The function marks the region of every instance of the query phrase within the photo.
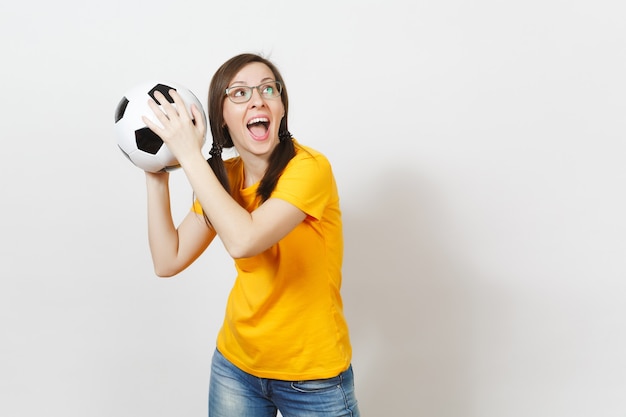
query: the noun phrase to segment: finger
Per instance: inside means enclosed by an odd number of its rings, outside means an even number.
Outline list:
[[[186,104],[183,99],[174,88],[168,91],[170,95],[174,101],[176,110],[177,110],[179,116],[183,119],[188,120],[192,118],[187,110]]]
[[[142,120],[146,126],[158,136],[162,138],[166,135],[164,135],[165,132],[163,128],[146,116],[142,116]]]
[[[170,119],[170,118],[165,110],[162,106],[159,106],[155,100],[150,99],[149,101],[148,99],[148,105],[152,111],[155,116],[164,128],[166,126]]]
[[[148,100],[148,105],[152,111],[157,120],[155,120],[147,115],[142,115],[142,119],[146,126],[156,134],[161,137],[165,137],[166,130],[170,123],[170,119],[161,106],[153,99]]]
[[[197,129],[201,131],[203,135],[206,133],[206,126],[204,122],[204,119],[202,111],[194,104],[192,102],[191,109],[192,114],[194,122],[194,123]]]
[[[166,98],[164,94],[159,91],[155,91],[154,95],[155,101],[154,99],[154,104],[159,107],[162,113],[166,115],[168,119],[172,119],[178,115],[178,112],[175,106],[171,104],[167,98]]]

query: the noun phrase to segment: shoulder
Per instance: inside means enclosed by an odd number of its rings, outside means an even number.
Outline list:
[[[309,191],[318,192],[332,186],[334,182],[334,174],[330,163],[327,157],[322,153],[313,148],[301,144],[294,140],[295,155],[289,162],[282,173],[277,184],[277,189],[282,189],[286,186],[293,190],[294,193],[309,192]]]
[[[324,154],[312,148],[300,144],[294,140],[296,154],[288,163],[278,180],[271,197],[284,200],[298,208],[312,218],[321,219],[329,201],[337,201],[337,193],[333,174],[328,160]]]
[[[308,146],[303,145],[298,142],[294,138],[294,146],[296,154],[292,159],[288,165],[314,165],[328,169],[330,168],[330,163],[328,159],[324,154],[317,150]]]

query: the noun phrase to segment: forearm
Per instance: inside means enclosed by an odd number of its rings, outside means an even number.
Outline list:
[[[254,227],[252,215],[237,203],[223,187],[205,160],[201,156],[187,160],[182,166],[198,200],[229,254],[235,258],[246,256],[255,250],[254,245]]]
[[[147,175],[146,180],[147,189],[148,229],[148,239],[154,267],[156,273],[160,276],[171,275],[167,270],[175,264],[179,243],[178,233],[174,225],[171,212],[169,186],[167,178],[151,175]]]

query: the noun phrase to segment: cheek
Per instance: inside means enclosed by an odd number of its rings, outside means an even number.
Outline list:
[[[280,106],[279,106],[274,110],[274,114],[276,115],[278,123],[280,123],[284,117],[285,115],[285,111],[284,107],[281,102]]]
[[[242,115],[232,109],[226,108],[225,108],[223,112],[223,120],[226,125],[232,128],[234,127],[235,123],[239,123],[237,122],[242,120],[241,119]]]

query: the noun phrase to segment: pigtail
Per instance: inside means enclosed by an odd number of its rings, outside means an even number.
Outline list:
[[[287,164],[295,155],[295,147],[291,133],[285,128],[279,132],[279,142],[270,156],[269,163],[266,173],[261,180],[256,193],[262,202],[266,201],[271,195],[275,188],[279,178]]]

